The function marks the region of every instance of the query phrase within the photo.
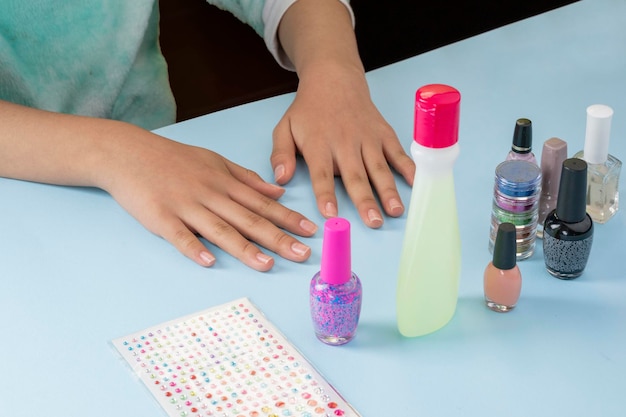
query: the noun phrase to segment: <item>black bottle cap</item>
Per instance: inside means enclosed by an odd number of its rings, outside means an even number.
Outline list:
[[[516,123],[513,136],[512,149],[514,152],[521,153],[527,153],[531,152],[532,148],[532,121],[526,118],[521,118],[516,121]]]
[[[516,227],[511,223],[504,222],[500,224],[498,227],[493,254],[493,266],[501,270],[508,270],[514,268],[516,264],[516,255],[517,251],[516,238]]]
[[[586,215],[587,172],[587,164],[584,160],[576,158],[569,158],[563,162],[556,210],[556,214],[560,220],[569,223],[577,223],[583,220]]]

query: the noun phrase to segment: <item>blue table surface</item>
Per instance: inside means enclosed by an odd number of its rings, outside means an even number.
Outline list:
[[[342,347],[323,346],[313,334],[308,305],[308,283],[320,265],[322,232],[305,241],[313,247],[313,255],[304,265],[278,259],[271,273],[257,273],[212,246],[219,260],[213,268],[203,269],[178,253],[170,244],[147,231],[101,190],[53,186],[0,178],[0,415],[5,416],[160,416],[159,406],[110,347],[110,340],[241,297],[249,297],[363,416],[477,416],[485,414],[515,416],[626,416],[626,206],[606,225],[597,225],[591,257],[583,276],[573,281],[558,281],[545,271],[540,243],[533,257],[520,263],[524,281],[519,307],[509,314],[496,314],[483,306],[483,270],[492,257],[487,250],[494,170],[509,150],[515,119],[525,116],[533,121],[534,150],[539,158],[543,141],[556,135],[568,142],[570,156],[583,147],[587,106],[598,102],[614,107],[610,153],[626,161],[626,1],[602,0],[579,2],[367,73],[373,99],[408,148],[412,139],[414,91],[422,85],[432,83],[452,84],[463,93],[460,136],[461,153],[455,171],[463,256],[458,308],[449,325],[431,335],[410,339],[399,336],[395,319],[396,276],[406,217],[388,220],[379,231],[362,226],[342,187],[338,187],[341,215],[352,221],[353,269],[363,280],[364,302],[357,339]],[[237,107],[160,129],[158,133],[176,140],[212,149],[272,180],[270,159],[272,129],[294,97],[289,94]],[[302,164],[281,201],[322,225],[323,219],[315,208],[307,172]],[[398,178],[401,195],[407,203],[411,189]]]

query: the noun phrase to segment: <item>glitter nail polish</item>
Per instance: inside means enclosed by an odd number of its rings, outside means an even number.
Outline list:
[[[532,163],[536,165],[537,163],[536,158],[532,150],[532,122],[526,118],[517,119],[514,131],[511,149],[507,155],[506,160],[524,160]]]
[[[522,282],[521,274],[516,262],[517,257],[516,228],[514,224],[510,223],[501,223],[497,229],[497,235],[493,255],[493,260],[487,266],[484,272],[484,293],[486,306],[495,312],[507,312],[512,310],[516,305],[520,295]]]
[[[566,159],[563,163],[556,209],[547,216],[544,226],[543,249],[546,268],[550,274],[560,279],[572,279],[581,275],[587,263],[593,240],[593,221],[586,211],[587,169],[587,164],[584,160],[576,158]]]
[[[350,223],[345,219],[336,217],[326,220],[324,227],[324,233],[322,249],[321,268],[319,272],[315,274],[310,283],[310,303],[311,315],[316,336],[321,341],[330,345],[341,345],[349,342],[355,335],[360,315],[362,296],[362,287],[360,279],[351,269]]]

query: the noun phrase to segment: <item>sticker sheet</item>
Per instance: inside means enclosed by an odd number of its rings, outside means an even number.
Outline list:
[[[113,345],[170,417],[203,416],[234,417],[315,417],[360,416],[246,297],[198,313],[162,324],[112,341]]]

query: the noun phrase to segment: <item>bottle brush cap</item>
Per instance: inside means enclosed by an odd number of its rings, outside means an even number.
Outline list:
[[[613,112],[612,108],[608,106],[600,104],[588,106],[587,112],[585,140],[583,152],[585,161],[591,164],[602,164],[607,160],[609,152],[608,151],[610,136],[610,131]]]
[[[421,145],[430,148],[445,148],[456,144],[458,140],[459,119],[460,111],[460,95],[459,91],[450,86],[442,84],[430,84],[422,87],[417,90],[415,100],[414,140]]]
[[[516,227],[511,223],[504,222],[500,224],[498,227],[493,254],[493,265],[500,270],[508,270],[514,268],[516,264],[516,254],[517,250],[516,239]]]
[[[569,223],[576,223],[581,221],[585,218],[586,214],[587,176],[587,164],[584,160],[576,158],[569,158],[563,162],[556,210],[556,214],[560,220]]]
[[[531,152],[532,148],[532,123],[530,119],[525,118],[517,119],[514,131],[512,145],[512,150],[518,153],[522,153],[522,154]]]
[[[352,274],[351,269],[351,254],[350,231],[350,222],[344,218],[336,217],[327,219],[324,226],[324,234],[322,248],[320,279],[325,282],[332,285],[337,285],[345,283],[350,280]]]

